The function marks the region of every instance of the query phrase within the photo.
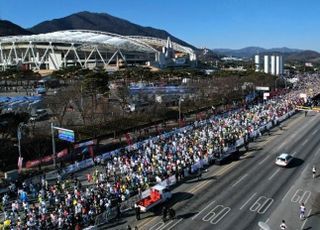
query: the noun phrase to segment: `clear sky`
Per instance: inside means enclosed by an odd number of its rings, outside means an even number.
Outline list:
[[[25,28],[30,27],[45,20],[60,18],[80,11],[103,12],[125,19],[137,24],[166,30],[173,35],[198,47],[217,48],[242,48],[246,46],[260,46],[265,48],[282,47],[309,49],[320,51],[320,0],[314,0],[49,0],[0,0],[0,18],[11,21]]]

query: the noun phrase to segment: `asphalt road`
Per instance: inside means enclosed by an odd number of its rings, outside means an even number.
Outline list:
[[[320,229],[320,202],[319,198],[320,190],[320,176],[314,179],[312,177],[312,168],[313,164],[320,170],[320,117],[317,112],[304,117],[304,113],[299,113],[283,123],[283,130],[275,127],[269,135],[264,135],[250,145],[250,151],[244,154],[239,160],[223,166],[211,166],[199,181],[195,178],[185,182],[173,190],[173,199],[170,204],[176,211],[176,218],[165,222],[162,221],[160,214],[161,207],[154,213],[149,212],[142,215],[141,221],[136,221],[133,213],[128,213],[120,220],[103,227],[105,229],[125,229],[128,224],[132,227],[137,226],[141,229],[159,230],[182,229],[198,229],[243,230],[260,229],[257,222],[262,221],[267,223],[272,230],[280,229],[281,219],[285,220],[289,229]],[[277,155],[282,152],[287,152],[294,156],[292,163],[288,168],[282,168],[275,165],[274,161]],[[301,202],[305,202],[307,218],[303,220],[299,220],[299,207]]]

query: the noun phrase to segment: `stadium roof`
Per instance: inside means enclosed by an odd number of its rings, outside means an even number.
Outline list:
[[[124,36],[116,34],[106,32],[86,30],[67,30],[63,31],[58,31],[49,33],[32,35],[28,35],[10,36],[0,37],[0,43],[30,43],[28,42],[40,43],[44,42],[61,43],[89,46],[92,45],[96,45],[111,49],[117,49],[129,51],[134,51],[151,53],[160,52],[156,48],[166,45],[166,40],[158,38],[151,37],[137,36]],[[173,46],[175,50],[182,52],[189,53],[193,53],[192,49],[173,42]]]
[[[158,51],[146,43],[132,38],[115,34],[105,32],[85,30],[67,30],[65,31],[60,31],[42,34],[32,35],[8,36],[4,37],[0,37],[0,43],[27,43],[32,42],[36,43],[41,42],[64,43],[78,45],[93,45],[104,46],[111,49],[119,49],[129,51],[136,51],[153,53]]]

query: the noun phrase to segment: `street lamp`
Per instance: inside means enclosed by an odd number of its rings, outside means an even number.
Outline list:
[[[55,124],[51,123],[51,129],[52,145],[52,154],[54,167],[56,168],[56,149],[54,135],[54,125]]]
[[[25,126],[26,125],[23,122],[19,123],[19,124],[17,128],[17,132],[18,146],[18,150],[19,156],[18,160],[19,174],[22,168],[22,163],[23,159],[21,155],[21,128]]]
[[[17,130],[18,147],[19,157],[20,159],[21,157],[21,129],[24,125],[24,123],[22,122],[20,123],[19,124]]]
[[[179,107],[179,124],[180,126],[181,118],[181,102],[185,100],[181,98],[181,95],[179,98],[178,109]]]

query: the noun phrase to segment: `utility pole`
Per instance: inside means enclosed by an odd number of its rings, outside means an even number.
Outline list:
[[[56,167],[56,152],[55,145],[54,132],[54,128],[53,123],[51,123],[51,127],[52,143],[52,149],[53,155],[52,153],[54,167]]]
[[[17,130],[18,147],[18,150],[19,156],[21,159],[21,128],[23,125],[22,121],[21,123],[19,123]]]
[[[181,116],[181,98],[179,98],[178,106],[179,112],[179,117],[178,122],[179,120],[179,124],[180,126]]]
[[[181,117],[181,102],[184,101],[181,97],[180,95],[179,100],[178,106],[179,112],[179,125],[180,127]]]

